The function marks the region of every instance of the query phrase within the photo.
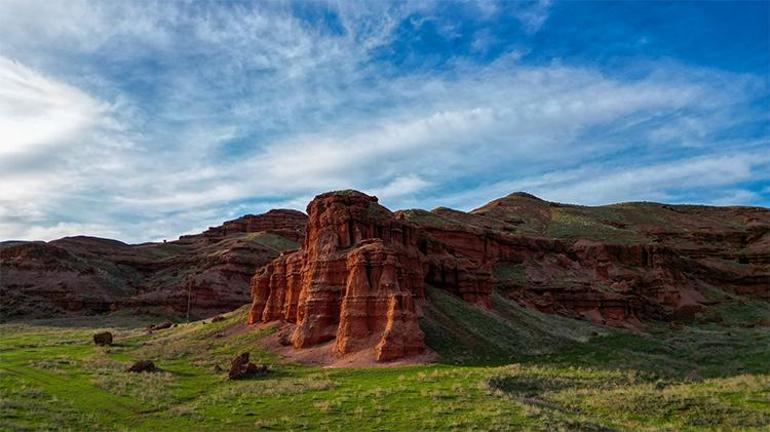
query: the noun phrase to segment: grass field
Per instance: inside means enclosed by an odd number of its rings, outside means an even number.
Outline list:
[[[428,290],[432,305],[422,322],[430,345],[442,356],[437,364],[363,369],[331,369],[287,363],[259,347],[259,342],[271,329],[241,331],[245,308],[229,314],[219,323],[194,322],[147,334],[143,327],[160,319],[122,315],[0,324],[0,430],[147,430],[346,430],[544,430],[770,430],[770,328],[754,325],[757,321],[770,318],[769,304],[737,298],[717,310],[725,324],[716,324],[706,316],[675,328],[660,325],[644,335],[614,330],[520,308],[497,295],[491,311],[478,310],[437,290]],[[225,370],[231,357],[243,351],[250,351],[254,360],[272,365],[267,377],[228,382]],[[152,359],[163,371],[149,374],[129,374],[123,371],[135,359]],[[94,347],[90,336],[99,329],[113,330],[116,344],[110,348]]]

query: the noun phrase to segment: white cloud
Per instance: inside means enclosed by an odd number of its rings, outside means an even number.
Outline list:
[[[125,156],[131,145],[127,140],[122,125],[112,117],[112,106],[71,85],[50,77],[16,61],[0,56],[0,170],[2,177],[0,184],[0,238],[25,238],[48,239],[67,234],[84,234],[86,229],[92,229],[94,234],[114,235],[122,233],[113,221],[105,220],[103,225],[94,220],[94,210],[89,208],[98,197],[87,197],[97,189],[109,189],[112,178],[121,174],[130,162]],[[52,220],[52,214],[69,219],[82,218],[90,221],[79,223]]]
[[[586,130],[632,115],[647,121],[661,111],[669,112],[702,102],[710,89],[698,84],[672,86],[654,80],[626,83],[607,78],[590,70],[562,68],[521,68],[516,74],[497,72],[470,76],[458,81],[441,81],[436,92],[427,84],[421,100],[432,102],[430,106],[407,106],[404,113],[364,121],[354,129],[331,128],[327,133],[301,136],[268,144],[264,151],[242,162],[239,170],[261,173],[260,177],[241,184],[246,194],[255,194],[266,186],[290,193],[309,188],[325,189],[354,184],[362,185],[420,172],[431,182],[481,174],[485,169],[542,165],[570,157],[579,157],[619,143],[596,143],[576,144],[575,139]],[[388,92],[399,93],[398,86],[409,84],[394,82]]]
[[[109,171],[115,168],[115,146],[119,143],[120,131],[113,119],[109,118],[109,106],[74,87],[51,78],[21,64],[0,56],[0,157],[0,169],[3,180],[0,184],[0,205],[15,217],[32,221],[44,215],[42,209],[60,199],[66,200],[68,194],[79,188],[83,170],[96,173],[101,169]],[[108,134],[112,141],[98,149],[96,145],[102,134]]]
[[[411,174],[402,176],[398,177],[384,186],[367,191],[369,193],[376,196],[383,196],[389,199],[393,199],[415,194],[416,193],[424,190],[432,184],[426,181],[417,175]]]
[[[754,201],[759,198],[758,194],[748,190],[740,189],[730,189],[732,190],[721,191],[716,198],[709,200],[708,204],[724,206],[745,205],[745,203]]]
[[[0,135],[3,139],[0,143],[0,157],[6,158],[14,155],[49,150],[48,146],[61,145],[91,127],[100,120],[106,108],[103,104],[76,88],[50,79],[19,63],[0,56]]]
[[[69,223],[61,222],[51,226],[39,225],[16,226],[4,227],[4,223],[0,223],[0,229],[8,229],[17,230],[18,236],[10,239],[41,240],[49,240],[56,239],[67,236],[73,236],[82,235],[107,238],[115,238],[120,236],[121,231],[118,229],[97,224],[91,224]]]
[[[579,176],[552,187],[535,187],[543,191],[545,195],[558,201],[596,204],[617,202],[627,200],[631,197],[635,200],[668,200],[677,198],[676,191],[686,188],[695,188],[714,187],[733,184],[750,179],[752,175],[752,167],[762,163],[762,156],[754,154],[742,154],[734,156],[713,156],[654,164],[647,166],[614,170],[606,173],[594,172],[585,177]]]

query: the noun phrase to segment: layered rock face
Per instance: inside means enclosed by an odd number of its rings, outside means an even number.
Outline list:
[[[602,323],[621,326],[634,325],[640,320],[668,320],[698,312],[732,293],[770,299],[770,262],[767,258],[767,240],[770,233],[770,209],[739,207],[677,206],[649,203],[633,203],[596,207],[577,206],[546,202],[528,194],[516,193],[492,202],[469,213],[440,208],[431,212],[417,211],[402,212],[404,217],[463,255],[492,266],[498,291],[522,304],[546,311],[587,318]]]
[[[249,323],[281,320],[295,325],[290,343],[301,349],[333,340],[332,349],[340,355],[372,348],[378,360],[391,360],[424,351],[424,338],[418,324],[426,284],[441,288],[468,302],[490,310],[493,290],[525,306],[615,326],[641,327],[646,320],[670,320],[695,313],[719,300],[715,293],[735,293],[770,298],[770,264],[765,247],[770,231],[770,210],[753,208],[717,208],[636,204],[592,208],[549,203],[527,194],[514,194],[469,213],[442,208],[429,212],[417,209],[392,213],[377,203],[377,199],[351,190],[318,195],[309,205],[307,233],[300,250],[283,254],[260,271],[251,281],[252,301]]]
[[[304,230],[307,219],[306,215],[300,211],[285,209],[273,209],[263,214],[255,215],[245,215],[237,219],[224,222],[222,226],[212,227],[200,234],[194,235],[181,236],[179,241],[194,241],[200,238],[206,238],[210,241],[217,241],[229,236],[246,233],[271,232],[296,242],[301,241],[304,237]]]
[[[283,255],[261,270],[252,281],[252,307],[249,317],[249,323],[274,321],[280,319],[297,324],[291,339],[295,347],[302,348],[333,340],[335,352],[345,354],[372,346],[378,360],[388,360],[419,353],[424,349],[423,336],[418,324],[415,298],[422,298],[423,269],[418,250],[414,228],[396,220],[392,213],[377,203],[377,199],[357,192],[348,191],[320,195],[308,205],[309,221],[305,240],[298,251]]]
[[[276,257],[283,251],[297,247],[297,239],[303,238],[307,216],[295,210],[273,210],[263,215],[249,215],[210,229],[202,234],[181,237],[178,241],[132,245],[113,240],[82,236],[65,238],[49,242],[0,242],[0,318],[48,316],[71,313],[99,313],[128,308],[140,311],[185,314],[189,305],[191,315],[203,317],[237,308],[249,301],[249,281],[256,270]]]

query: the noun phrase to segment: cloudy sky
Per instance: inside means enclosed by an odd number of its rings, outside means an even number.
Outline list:
[[[245,214],[277,207],[303,208],[315,193],[351,187],[375,194],[390,208],[449,206],[466,210],[520,189],[552,200],[590,205],[645,200],[684,203],[770,205],[770,43],[768,2],[719,3],[543,2],[241,2],[0,0],[0,239],[51,239],[67,235],[88,234],[136,242],[172,238]]]

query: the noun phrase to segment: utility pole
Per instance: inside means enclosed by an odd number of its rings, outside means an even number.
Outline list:
[[[190,321],[191,298],[191,294],[192,290],[193,280],[189,280],[187,284],[188,291],[187,308],[187,323],[191,322]]]

